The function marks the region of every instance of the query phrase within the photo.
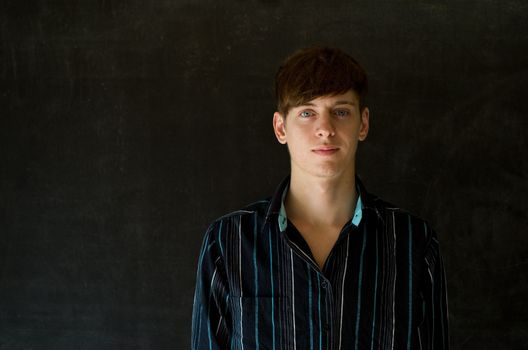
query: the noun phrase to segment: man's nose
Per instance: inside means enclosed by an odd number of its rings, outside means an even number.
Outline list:
[[[335,130],[333,122],[332,117],[329,113],[325,113],[321,115],[320,116],[316,129],[316,132],[317,136],[322,137],[327,137],[334,136],[335,134]]]

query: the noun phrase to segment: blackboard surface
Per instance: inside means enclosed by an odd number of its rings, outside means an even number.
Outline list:
[[[527,134],[528,88],[528,5],[523,1],[352,1],[334,4],[317,1],[19,1],[7,0],[0,7],[0,349],[187,349],[190,343],[190,324],[197,255],[204,231],[212,219],[268,195],[289,171],[287,151],[275,141],[270,123],[274,107],[272,83],[279,62],[294,49],[314,44],[338,46],[356,57],[368,70],[370,81],[371,132],[359,149],[358,171],[370,191],[428,219],[438,231],[448,274],[450,324],[453,349],[522,349],[528,342]]]

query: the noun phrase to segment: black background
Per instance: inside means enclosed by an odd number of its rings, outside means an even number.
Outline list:
[[[274,140],[271,124],[274,109],[273,78],[280,61],[295,49],[314,44],[338,46],[360,60],[370,75],[371,132],[358,151],[358,170],[368,190],[428,219],[439,233],[448,276],[450,323],[453,349],[520,349],[528,344],[527,144],[528,34],[526,1],[353,1],[338,3],[314,1],[64,1],[5,1],[1,3],[0,118],[0,349],[188,349],[197,254],[203,234],[210,220],[270,194],[289,170],[287,151]]]

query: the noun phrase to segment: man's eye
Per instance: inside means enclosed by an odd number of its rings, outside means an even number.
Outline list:
[[[307,118],[311,116],[312,116],[312,112],[308,111],[303,111],[300,113],[300,117],[303,118]]]
[[[337,110],[334,112],[337,117],[345,117],[349,115],[350,114],[348,110]]]

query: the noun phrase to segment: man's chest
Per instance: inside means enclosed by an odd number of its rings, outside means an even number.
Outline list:
[[[327,227],[323,228],[317,227],[312,227],[308,225],[303,225],[297,223],[295,227],[289,226],[289,230],[297,230],[296,235],[292,236],[292,240],[303,241],[305,242],[298,243],[315,262],[318,267],[322,270],[327,259],[335,245],[342,230],[341,227]]]
[[[248,330],[243,325],[258,326],[260,332],[270,332],[270,336],[280,336],[272,330],[290,335],[284,342],[291,341],[291,336],[294,332],[297,344],[308,341],[307,346],[318,340],[328,344],[339,339],[343,341],[357,337],[370,342],[381,328],[386,333],[400,326],[395,320],[407,312],[409,303],[419,303],[416,287],[409,293],[408,274],[412,266],[397,262],[399,255],[394,237],[383,230],[363,227],[327,244],[326,250],[318,251],[316,243],[312,252],[315,258],[320,251],[328,257],[324,270],[320,268],[311,256],[309,238],[304,242],[275,234],[270,230],[265,238],[255,236],[253,241],[241,241],[232,245],[226,259],[232,312],[236,317],[234,325],[239,326],[240,337]],[[422,308],[412,308],[418,312]],[[412,315],[417,319],[421,315]]]

